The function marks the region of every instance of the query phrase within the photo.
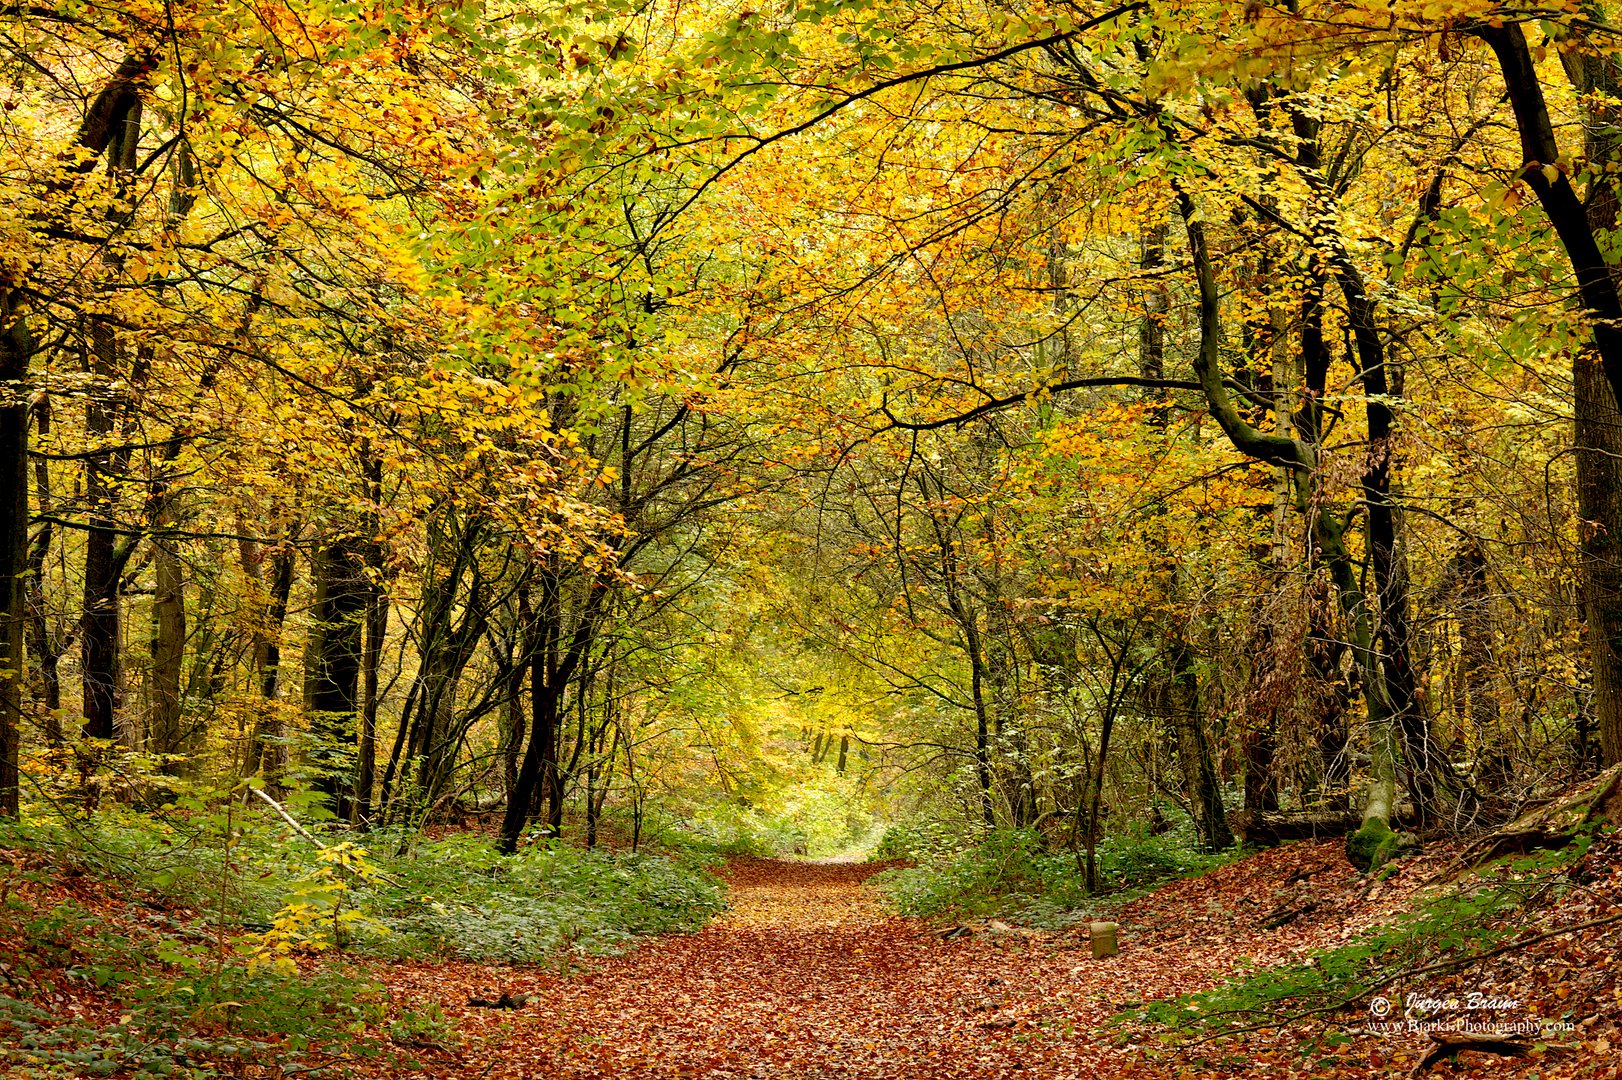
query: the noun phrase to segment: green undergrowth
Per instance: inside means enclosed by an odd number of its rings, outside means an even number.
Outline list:
[[[1117,1017],[1122,1020],[1146,1020],[1177,1031],[1179,1039],[1192,1030],[1214,1034],[1273,1021],[1284,1023],[1296,1017],[1326,1013],[1360,1001],[1387,986],[1400,985],[1404,973],[1457,960],[1463,962],[1517,935],[1527,906],[1559,898],[1572,884],[1565,872],[1589,849],[1591,837],[1580,836],[1564,849],[1501,860],[1481,869],[1473,879],[1417,903],[1406,914],[1334,946],[1313,951],[1301,962],[1248,971],[1211,990],[1146,1004]]]
[[[772,857],[806,852],[811,844],[811,837],[803,824],[785,816],[768,814],[751,807],[723,803],[719,805],[701,808],[680,817],[673,817],[654,833],[653,840],[665,849],[716,859],[741,856]]]
[[[996,830],[970,846],[959,846],[945,830],[926,822],[891,830],[875,849],[877,858],[911,860],[917,865],[886,870],[872,879],[885,891],[890,905],[900,914],[922,917],[1006,917],[1029,925],[1058,929],[1092,917],[1104,905],[1118,903],[1168,879],[1207,872],[1233,856],[1200,853],[1187,826],[1156,834],[1138,827],[1103,839],[1096,853],[1101,888],[1096,896],[1088,893],[1073,850],[1048,848],[1035,830]]]
[[[697,857],[587,851],[556,842],[530,841],[517,856],[501,857],[486,838],[460,835],[433,841],[385,830],[361,834],[313,823],[303,836],[239,787],[234,792],[192,788],[143,813],[116,804],[88,813],[35,805],[19,820],[0,823],[0,1075],[209,1077],[239,1072],[243,1062],[297,1060],[301,1075],[341,1075],[343,1062],[371,1055],[409,1056],[396,1042],[435,1042],[444,1019],[392,1007],[366,961],[452,958],[488,962],[567,964],[573,954],[619,952],[639,934],[696,929],[724,906],[722,887]],[[48,989],[63,982],[103,990],[110,1014],[99,1022],[43,1012]],[[97,894],[120,901],[110,921],[99,903],[64,897],[62,882],[72,880],[74,896]],[[293,798],[289,806],[304,821],[321,817],[311,801]]]
[[[367,949],[389,957],[448,956],[477,961],[538,962],[569,951],[592,953],[618,952],[640,934],[696,930],[724,907],[722,886],[694,860],[659,855],[591,852],[558,843],[529,845],[517,856],[503,857],[483,838],[457,837],[416,845],[408,858],[383,863],[392,881],[375,878],[362,898],[384,932],[368,935]]]
[[[400,1068],[413,1068],[410,1058],[385,1041],[392,1018],[381,984],[346,962],[315,964],[292,978],[268,964],[254,962],[252,951],[195,916],[151,910],[115,925],[74,899],[40,908],[9,889],[0,909],[0,978],[0,1074],[22,1076],[210,1077],[237,1073],[247,1063],[332,1058],[365,1059],[383,1056]],[[41,1006],[61,984],[102,990],[111,1008],[102,1023],[86,1017],[54,1015]],[[313,1063],[309,1075],[338,1074]]]
[[[875,826],[856,779],[830,774],[785,789],[760,793],[761,804],[742,797],[702,802],[674,797],[645,805],[643,836],[659,847],[717,859],[738,856],[776,857],[797,855],[818,857],[867,851]],[[624,811],[611,809],[607,816],[620,819],[622,834]]]

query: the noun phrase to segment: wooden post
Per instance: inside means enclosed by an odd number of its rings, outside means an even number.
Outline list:
[[[1113,922],[1093,922],[1089,925],[1093,959],[1118,955],[1117,924]]]

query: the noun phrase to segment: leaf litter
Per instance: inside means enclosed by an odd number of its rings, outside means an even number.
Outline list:
[[[391,1010],[442,1013],[444,1035],[394,1040],[412,1059],[407,1069],[398,1055],[328,1063],[351,1076],[553,1080],[604,1078],[886,1078],[1349,1077],[1406,1076],[1434,1044],[1426,1034],[1373,1033],[1366,1001],[1320,1015],[1215,1038],[1147,1023],[1128,1010],[1217,985],[1243,969],[1293,962],[1396,918],[1447,867],[1452,853],[1445,847],[1403,862],[1382,881],[1360,877],[1347,865],[1337,842],[1324,840],[1271,849],[1096,913],[1120,923],[1121,954],[1094,961],[1085,930],[1037,931],[987,919],[946,940],[938,925],[887,914],[870,879],[883,865],[750,858],[734,860],[719,871],[729,885],[729,910],[699,932],[651,937],[623,956],[572,958],[551,966],[345,960],[384,984]],[[1527,1058],[1501,1058],[1469,1050],[1428,1070],[1433,1077],[1622,1078],[1622,989],[1617,980],[1622,922],[1548,938],[1390,992],[1461,993],[1480,988],[1516,1001],[1525,1014],[1568,1022],[1571,1031],[1539,1040]],[[1548,929],[1622,913],[1622,847],[1613,836],[1594,845],[1584,883],[1539,916]],[[101,990],[56,980],[40,1005],[65,1017],[108,1014],[112,1000]],[[135,918],[129,900],[79,878],[55,886],[112,922]],[[238,1074],[280,1079],[295,1074],[270,1063]],[[523,1004],[511,1010],[472,1005],[505,996]]]

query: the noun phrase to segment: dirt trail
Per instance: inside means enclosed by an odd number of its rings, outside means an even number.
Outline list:
[[[1249,964],[1274,965],[1346,940],[1357,928],[1387,922],[1406,896],[1448,864],[1448,855],[1407,861],[1383,882],[1369,884],[1348,867],[1337,840],[1267,850],[1198,878],[1174,881],[1121,907],[1122,953],[1095,962],[1083,933],[984,933],[945,943],[920,921],[885,916],[866,881],[876,866],[742,859],[728,866],[731,910],[700,933],[649,939],[623,957],[596,961],[571,976],[469,964],[391,965],[384,978],[399,1005],[443,1004],[457,1040],[422,1055],[430,1076],[494,1080],[625,1078],[965,1080],[1150,1077],[1372,1080],[1402,1074],[1432,1045],[1425,1035],[1391,1036],[1364,1030],[1370,1014],[1362,1008],[1277,1027],[1259,1025],[1238,1040],[1165,1042],[1154,1026],[1109,1024],[1126,1005],[1208,987]],[[1492,969],[1409,987],[1447,993],[1487,985],[1536,1003],[1544,1017],[1570,1010],[1588,1026],[1527,1059],[1502,1059],[1466,1051],[1469,1065],[1439,1067],[1433,1077],[1622,1078],[1612,1043],[1622,1044],[1610,945],[1569,936],[1494,960]],[[534,998],[517,1013],[464,1008],[466,995],[528,990]],[[1302,1040],[1328,1030],[1341,1039],[1332,1058]],[[1609,861],[1590,875],[1610,881]]]
[[[951,1078],[1119,1076],[1143,1062],[1140,1054],[1078,1035],[1113,1013],[1126,988],[1164,982],[1168,958],[1157,950],[1095,963],[1078,937],[1059,934],[1044,942],[1013,936],[942,943],[917,921],[885,916],[865,881],[875,866],[743,859],[728,867],[731,910],[699,934],[659,938],[569,978],[460,965],[460,973],[435,968],[435,983],[460,975],[485,990],[502,977],[537,996],[522,1012],[492,1014],[470,1009],[457,1025],[466,1037],[461,1075],[489,1077],[772,1077]]]

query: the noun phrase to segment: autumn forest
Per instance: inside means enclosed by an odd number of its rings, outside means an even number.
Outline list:
[[[1477,0],[947,0],[266,0],[6,0],[0,16],[0,1073],[33,1076],[799,1077],[1613,1075],[1622,1003],[1622,380],[1622,6]]]

